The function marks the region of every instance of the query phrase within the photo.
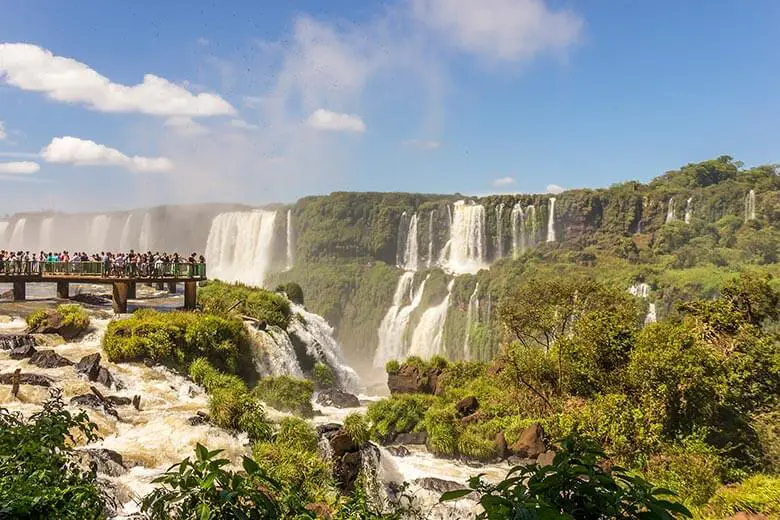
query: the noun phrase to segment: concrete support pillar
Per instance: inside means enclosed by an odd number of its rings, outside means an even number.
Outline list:
[[[157,282],[156,285],[157,290],[161,290],[159,291],[165,290],[165,286],[164,282]]]
[[[113,296],[112,303],[114,312],[118,314],[127,313],[127,306],[129,283],[127,282],[113,282]]]
[[[177,289],[177,283],[175,282],[168,282],[167,284],[169,293],[174,294],[176,293]]]
[[[128,299],[136,299],[136,283],[134,282],[128,282],[128,293],[127,295]]]
[[[69,282],[57,282],[56,286],[56,290],[57,298],[62,299],[69,299]]]
[[[13,297],[14,301],[22,301],[26,299],[26,282],[20,281],[13,281]]]
[[[184,284],[184,310],[191,310],[195,309],[197,300],[197,282],[193,281],[185,281]]]

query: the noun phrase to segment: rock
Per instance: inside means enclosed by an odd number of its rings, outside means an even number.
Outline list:
[[[334,461],[333,474],[339,488],[345,493],[351,493],[354,489],[354,485],[362,467],[362,454],[358,451],[346,453],[341,457]]]
[[[478,411],[472,414],[467,416],[460,419],[461,424],[467,424],[480,420],[482,417],[482,412]]]
[[[195,416],[189,417],[186,422],[191,426],[196,426],[206,424],[210,421],[209,415],[202,411],[198,411]]]
[[[94,472],[106,475],[110,477],[117,477],[127,473],[127,468],[124,464],[121,454],[112,450],[100,448],[101,449],[87,449],[79,450],[79,455],[82,461],[87,463],[88,467]]]
[[[105,296],[92,294],[88,293],[80,293],[70,297],[70,300],[85,304],[99,306],[111,304],[111,300]]]
[[[40,368],[54,368],[73,365],[73,362],[61,356],[52,350],[40,350],[42,351],[37,351],[30,357],[30,363]]]
[[[317,397],[316,402],[322,406],[341,408],[355,408],[361,406],[358,397],[352,394],[336,389],[329,389],[319,393]]]
[[[341,429],[331,436],[329,440],[333,453],[334,458],[339,458],[345,454],[358,451],[359,447],[354,442],[349,434],[345,430]]]
[[[544,431],[539,423],[534,423],[524,430],[518,441],[511,446],[511,450],[514,454],[524,458],[536,458],[547,450],[544,440]]]
[[[23,344],[23,345],[10,349],[10,358],[15,360],[22,359],[30,357],[37,352],[35,348],[32,344]]]
[[[440,494],[450,491],[461,489],[463,489],[465,486],[457,482],[431,477],[425,477],[412,480],[412,483],[424,489]]]
[[[48,334],[57,334],[67,340],[72,340],[79,336],[84,330],[71,324],[65,324],[63,316],[55,310],[47,310],[45,319],[36,327],[30,330],[29,333]]]
[[[393,441],[393,444],[402,445],[424,445],[427,441],[427,432],[410,432],[408,433],[401,433],[396,435]]]
[[[549,450],[539,455],[536,462],[538,466],[550,466],[553,462],[556,454],[553,450]]]
[[[52,378],[44,375],[28,373],[22,373],[19,377],[19,383],[22,384],[37,386],[49,387],[53,386],[55,380]],[[0,374],[0,384],[10,385],[13,381],[14,375],[13,373]]]
[[[521,466],[527,466],[536,463],[536,459],[524,458],[516,456],[509,456],[506,460],[510,467]]]
[[[495,442],[497,450],[497,454],[499,458],[503,460],[507,457],[508,451],[508,446],[503,432],[499,432],[495,438]]]
[[[70,404],[74,406],[78,406],[94,408],[99,409],[103,408],[104,404],[99,397],[94,394],[90,393],[91,394],[84,394],[75,396],[70,399]]]
[[[432,368],[423,373],[416,365],[402,364],[397,373],[388,374],[388,384],[391,394],[416,393],[422,393],[433,394],[438,388],[438,379],[442,369]]]
[[[28,346],[32,347],[36,345],[36,341],[33,336],[26,334],[2,334],[0,337],[0,349],[5,350],[13,350],[24,346]]]
[[[87,375],[86,376],[89,381],[96,381],[98,377],[100,369],[100,363],[101,357],[100,353],[95,353],[83,357],[75,366],[76,373]]]
[[[118,390],[120,386],[115,384],[116,382],[113,377],[108,370],[104,367],[99,367],[98,374],[96,381],[100,383],[109,388],[114,384]]]
[[[468,416],[475,413],[479,407],[478,400],[473,396],[468,396],[454,405],[460,417]]]
[[[396,457],[404,457],[409,456],[411,452],[407,447],[403,446],[390,446],[385,449],[391,454]]]
[[[127,406],[132,404],[132,399],[127,397],[119,396],[106,396],[106,402],[113,406]]]
[[[343,427],[339,424],[335,423],[329,423],[325,424],[317,425],[316,429],[318,436],[323,437],[323,436],[329,439],[337,432]]]

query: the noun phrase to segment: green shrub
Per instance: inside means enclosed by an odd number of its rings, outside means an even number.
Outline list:
[[[283,286],[283,291],[291,302],[295,303],[299,305],[304,305],[304,295],[303,290],[299,284],[294,282],[289,282]]]
[[[492,439],[483,437],[476,428],[470,428],[458,434],[456,448],[458,453],[462,456],[471,459],[483,461],[492,461],[498,454],[497,446],[495,442],[495,436]]]
[[[387,362],[385,367],[387,375],[388,374],[397,374],[400,370],[400,365],[398,361],[396,360],[392,360]]]
[[[290,496],[299,497],[306,504],[318,501],[325,501],[335,488],[330,465],[315,452],[302,450],[295,446],[285,445],[278,436],[278,442],[260,442],[255,444],[253,448],[254,459],[269,473],[267,474],[275,480],[284,484],[283,501],[287,502]]]
[[[81,330],[85,330],[89,327],[90,321],[88,313],[80,306],[76,304],[65,304],[57,306],[57,312],[63,317],[63,325],[73,327]]]
[[[256,319],[265,321],[270,325],[286,329],[289,323],[291,312],[288,300],[279,294],[241,284],[228,284],[217,281],[210,281],[198,293],[198,299],[203,308],[207,312],[226,317],[229,309],[233,308],[232,312],[250,316]],[[233,307],[237,302],[241,302],[237,307]]]
[[[311,402],[314,389],[312,382],[287,376],[267,377],[261,379],[253,390],[253,394],[262,401],[278,410],[294,413],[306,417],[310,417],[314,414]]]
[[[370,435],[368,422],[363,414],[353,413],[347,416],[344,421],[343,427],[354,443],[358,446],[363,446],[368,442]]]
[[[748,478],[739,484],[725,487],[718,490],[703,510],[703,514],[706,518],[719,519],[728,517],[740,512],[763,514],[770,518],[780,518],[780,477],[773,475],[755,475]]]
[[[39,326],[46,320],[47,316],[47,311],[44,309],[38,309],[32,313],[27,316],[25,320],[28,327],[31,329],[37,328]]]
[[[332,388],[337,385],[337,380],[333,372],[329,366],[321,362],[317,362],[314,366],[313,373],[314,382],[317,389],[327,389]]]
[[[405,433],[418,430],[427,410],[435,400],[434,396],[422,394],[410,394],[393,396],[370,404],[367,413],[367,417],[371,426],[370,431],[372,436],[381,442],[389,442],[399,433]]]
[[[296,450],[313,453],[317,453],[319,439],[316,430],[306,421],[300,418],[294,417],[284,417],[279,424],[279,429],[276,434],[274,442],[278,445],[283,445]]]

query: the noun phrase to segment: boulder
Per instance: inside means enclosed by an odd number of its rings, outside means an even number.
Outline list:
[[[511,451],[516,455],[523,458],[530,458],[535,459],[540,455],[546,451],[546,446],[544,440],[544,431],[539,423],[534,423],[524,430],[516,443],[512,444]]]
[[[409,432],[407,433],[401,433],[396,435],[393,441],[393,444],[400,445],[422,445],[426,444],[427,440],[427,432]]]
[[[210,421],[210,417],[206,412],[198,411],[195,416],[189,417],[186,422],[191,426],[196,426],[206,424]]]
[[[412,480],[413,484],[429,491],[432,491],[438,494],[442,494],[446,492],[462,489],[465,486],[456,482],[433,477],[424,477]]]
[[[359,447],[354,442],[349,434],[345,430],[341,429],[331,436],[329,440],[333,453],[333,458],[339,458],[345,454],[358,451]]]
[[[473,396],[468,396],[454,405],[460,417],[465,417],[475,413],[479,407],[478,400]]]
[[[345,453],[342,457],[334,460],[333,471],[333,475],[340,490],[345,493],[351,493],[354,489],[355,482],[362,468],[362,454],[358,451]]]
[[[41,324],[29,331],[30,333],[47,334],[57,334],[67,340],[72,340],[79,336],[84,330],[71,324],[65,324],[63,316],[55,310],[48,310],[45,318],[41,323]]]
[[[0,349],[5,350],[13,350],[24,346],[28,346],[32,347],[36,345],[36,341],[33,336],[26,334],[0,334]]]
[[[388,374],[388,384],[391,394],[420,393],[434,394],[439,388],[438,380],[442,370],[437,368],[431,368],[426,371],[422,371],[416,365],[403,364],[396,373]]]
[[[323,437],[323,436],[328,439],[332,438],[342,427],[340,424],[334,423],[329,423],[325,424],[317,425],[316,429],[318,436]]]
[[[100,369],[100,363],[101,357],[100,353],[95,353],[83,357],[75,366],[76,373],[87,375],[86,376],[89,381],[96,381],[98,377]]]
[[[115,388],[120,389],[121,387],[105,367],[99,367],[98,374],[96,381],[102,384],[108,388],[115,385]]]
[[[341,408],[355,408],[361,406],[358,397],[352,394],[336,389],[329,389],[319,393],[317,397],[316,402],[322,406]]]
[[[538,456],[536,462],[538,466],[550,466],[553,462],[556,454],[553,450],[548,450]]]
[[[479,420],[483,417],[481,411],[478,411],[466,416],[460,419],[461,424],[468,424]]]
[[[106,402],[113,406],[127,406],[132,404],[132,399],[127,397],[119,396],[106,396]]]
[[[495,441],[496,447],[496,451],[499,458],[503,460],[507,457],[508,451],[508,447],[507,442],[505,436],[503,432],[499,432],[496,436]]]
[[[55,381],[53,378],[40,374],[26,373],[21,373],[19,376],[19,384],[23,384],[36,386],[51,387]],[[0,375],[0,384],[12,385],[15,373],[5,373]]]
[[[15,360],[27,358],[31,357],[36,351],[35,347],[31,344],[25,344],[15,347],[10,350],[10,358]]]
[[[404,457],[409,456],[411,452],[407,447],[403,446],[390,446],[385,449],[391,454],[396,457]]]
[[[110,477],[117,477],[127,473],[127,468],[124,464],[121,454],[112,450],[100,448],[101,449],[87,449],[79,450],[80,459],[94,472],[106,475]]]
[[[104,404],[102,400],[94,394],[90,393],[91,394],[83,394],[74,396],[70,400],[70,404],[74,406],[88,407],[92,408],[99,409],[103,408]]]
[[[52,350],[41,350],[35,352],[30,359],[30,363],[40,368],[55,368],[73,365],[73,362],[61,356]]]

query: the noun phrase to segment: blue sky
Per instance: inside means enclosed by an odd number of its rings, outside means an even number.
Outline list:
[[[446,0],[234,2],[4,0],[0,28],[0,214],[26,210],[96,211],[172,202],[230,201],[259,204],[337,190],[437,192],[441,193],[544,192],[548,186],[598,187],[629,179],[645,180],[689,162],[728,153],[749,165],[780,161],[780,1],[638,1]]]

